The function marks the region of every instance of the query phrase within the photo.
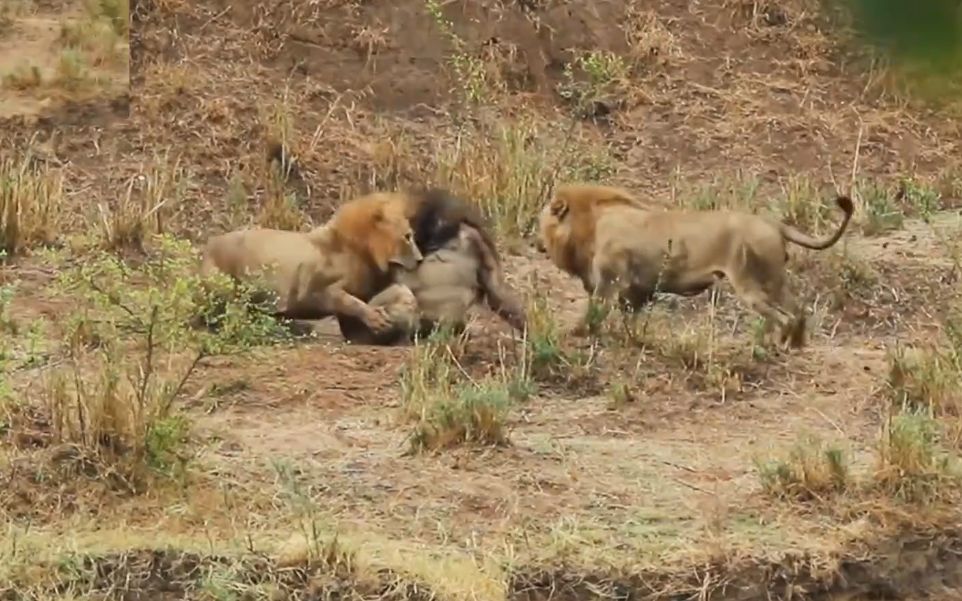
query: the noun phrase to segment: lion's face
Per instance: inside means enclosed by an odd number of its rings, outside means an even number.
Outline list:
[[[390,265],[397,265],[406,270],[414,270],[424,258],[416,244],[413,230],[408,220],[403,212],[395,207],[390,206],[385,208],[378,221],[379,238],[387,242],[382,248],[386,252],[376,253],[377,258],[382,267],[386,272]]]
[[[540,252],[546,252],[550,254],[553,248],[565,242],[559,238],[564,237],[565,224],[564,222],[568,212],[566,204],[556,198],[551,201],[544,206],[539,216],[539,237],[537,243],[537,247]]]
[[[401,241],[395,254],[389,261],[391,264],[398,265],[407,270],[412,270],[416,268],[423,259],[423,255],[417,246],[415,242],[413,231],[408,224],[407,230],[401,233]]]

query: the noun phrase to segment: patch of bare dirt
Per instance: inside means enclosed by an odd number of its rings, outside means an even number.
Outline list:
[[[65,27],[76,26],[84,19],[83,4],[78,0],[63,2],[40,2],[36,0],[12,0],[4,10],[9,22],[0,36],[0,91],[0,119],[15,117],[27,117],[27,124],[33,124],[38,115],[63,113],[62,105],[128,93],[129,81],[126,59],[119,65],[99,63],[106,58],[87,59],[81,51],[69,49],[64,43]],[[90,37],[82,42],[102,47],[109,42],[95,39],[96,33],[87,33]],[[112,51],[122,55],[127,54],[127,40],[117,40],[121,47]],[[64,84],[64,72],[76,80]],[[108,31],[102,35],[115,35]]]

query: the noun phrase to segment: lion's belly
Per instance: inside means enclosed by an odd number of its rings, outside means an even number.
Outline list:
[[[419,309],[423,318],[433,321],[443,320],[463,322],[467,311],[476,300],[478,290],[462,286],[433,286],[414,291],[418,302]]]
[[[440,321],[463,322],[467,311],[477,300],[480,293],[477,274],[478,264],[474,258],[460,250],[443,248],[428,255],[415,271],[403,271],[398,274],[396,281],[412,290],[417,301],[422,318],[427,321],[435,322]]]

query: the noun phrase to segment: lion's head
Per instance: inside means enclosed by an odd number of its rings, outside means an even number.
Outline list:
[[[621,206],[643,208],[641,204],[625,190],[619,188],[589,184],[566,184],[558,187],[550,200],[542,209],[539,216],[539,229],[538,250],[546,253],[557,266],[572,273],[581,274],[587,270],[594,250],[595,226],[599,210],[609,207]]]
[[[334,228],[343,239],[353,247],[362,252],[383,272],[387,273],[393,264],[408,270],[415,269],[424,257],[415,242],[414,234],[406,213],[404,195],[389,193],[374,193],[350,201],[341,206],[334,218]]]

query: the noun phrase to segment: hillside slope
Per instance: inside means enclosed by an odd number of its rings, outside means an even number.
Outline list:
[[[962,126],[953,107],[934,108],[900,92],[891,70],[857,50],[848,31],[811,1],[687,0],[290,0],[130,0],[130,93],[117,94],[114,83],[69,100],[41,89],[15,96],[21,114],[0,119],[0,200],[22,199],[17,244],[0,270],[0,509],[7,536],[0,548],[0,599],[359,599],[513,601],[568,599],[908,599],[958,588],[959,494],[955,457],[962,446],[959,279],[962,275]],[[413,349],[347,346],[328,322],[314,340],[265,340],[266,325],[242,323],[243,352],[212,352],[183,327],[180,311],[193,302],[191,249],[212,233],[254,224],[298,230],[325,220],[341,200],[364,191],[424,184],[442,184],[481,204],[493,221],[509,281],[523,292],[534,320],[526,339],[517,340],[506,325],[479,309],[466,341],[430,342]],[[759,323],[723,284],[715,296],[659,300],[635,330],[615,323],[600,341],[568,336],[586,301],[582,288],[530,247],[533,217],[551,186],[573,178],[619,183],[657,204],[770,212],[816,234],[835,227],[839,216],[827,202],[838,191],[854,195],[857,214],[840,244],[823,252],[791,248],[791,293],[810,315],[809,345],[798,352],[778,353],[761,343]],[[278,178],[267,153],[277,140],[297,159],[290,179]],[[31,0],[31,18],[80,3]],[[421,452],[446,434],[483,440]]]

